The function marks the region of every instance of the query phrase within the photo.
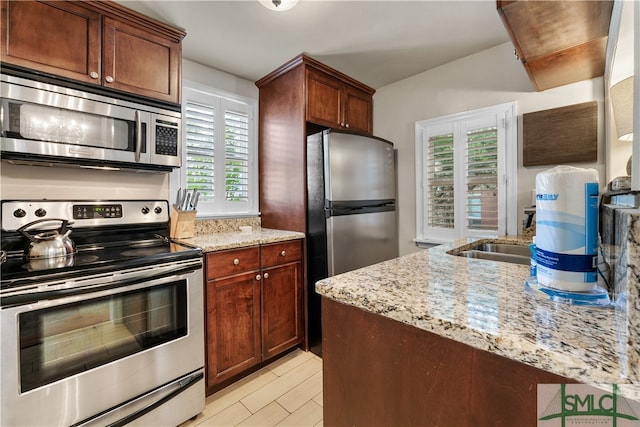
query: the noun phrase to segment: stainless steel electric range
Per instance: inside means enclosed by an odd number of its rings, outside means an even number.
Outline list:
[[[174,242],[168,238],[169,206],[167,201],[147,200],[99,201],[18,200],[1,202],[2,232],[1,239],[0,318],[2,331],[0,352],[2,407],[0,425],[177,425],[202,411],[205,399],[202,252]]]

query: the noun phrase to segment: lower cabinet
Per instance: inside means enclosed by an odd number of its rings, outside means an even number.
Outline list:
[[[328,426],[380,426],[533,427],[537,427],[537,384],[576,383],[576,381],[505,358],[403,323],[325,298],[322,301],[323,353],[323,423]]]
[[[207,389],[211,391],[214,386],[231,379],[263,361],[271,358],[301,343],[303,338],[302,239],[286,242],[208,253],[206,259],[206,331]]]

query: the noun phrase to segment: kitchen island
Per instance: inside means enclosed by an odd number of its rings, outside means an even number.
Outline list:
[[[455,246],[444,245],[319,281],[315,289],[323,298],[324,421],[326,425],[536,425],[536,385],[546,383],[632,384],[624,390],[634,397],[639,381],[636,368],[629,366],[632,343],[628,344],[625,313],[611,308],[587,308],[556,303],[524,293],[524,282],[529,274],[528,266],[461,257],[447,254]]]

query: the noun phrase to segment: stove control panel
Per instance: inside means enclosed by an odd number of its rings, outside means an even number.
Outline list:
[[[73,220],[82,219],[90,219],[113,218],[122,218],[122,212],[123,210],[122,205],[118,204],[90,205],[79,204],[73,206]]]
[[[38,220],[49,219],[66,219],[75,228],[115,225],[147,224],[154,223],[169,223],[169,207],[167,200],[88,201],[21,200],[2,201],[1,207],[2,231],[15,231],[21,227]],[[60,221],[43,221],[33,229],[53,229],[59,227]]]

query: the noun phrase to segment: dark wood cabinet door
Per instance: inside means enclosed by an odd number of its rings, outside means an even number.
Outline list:
[[[263,358],[266,359],[276,355],[302,342],[303,335],[302,302],[302,273],[301,262],[296,262],[263,270],[262,281],[262,336]]]
[[[308,68],[307,73],[307,94],[306,117],[307,121],[326,126],[339,129],[346,129],[368,133],[372,133],[372,96],[349,85],[342,81],[327,74]]]
[[[335,128],[340,128],[342,119],[341,102],[341,97],[342,83],[312,69],[307,69],[307,121]]]
[[[260,282],[257,277],[260,271],[253,271],[235,276],[208,281],[206,293],[207,351],[207,386],[209,387],[242,372],[261,361],[260,335]]]
[[[355,88],[345,87],[343,93],[344,127],[350,130],[359,131],[371,134],[373,132],[372,125],[372,98],[371,96],[356,89]]]
[[[81,3],[56,1],[46,2],[29,0],[27,1],[2,1],[2,14],[0,26],[1,36],[0,56],[3,62],[90,83],[100,84],[100,14],[90,9],[83,7]]]
[[[180,103],[180,91],[181,47],[180,43],[154,34],[148,31],[118,20],[105,17],[103,35],[103,74],[102,78],[104,86],[174,103]]]

